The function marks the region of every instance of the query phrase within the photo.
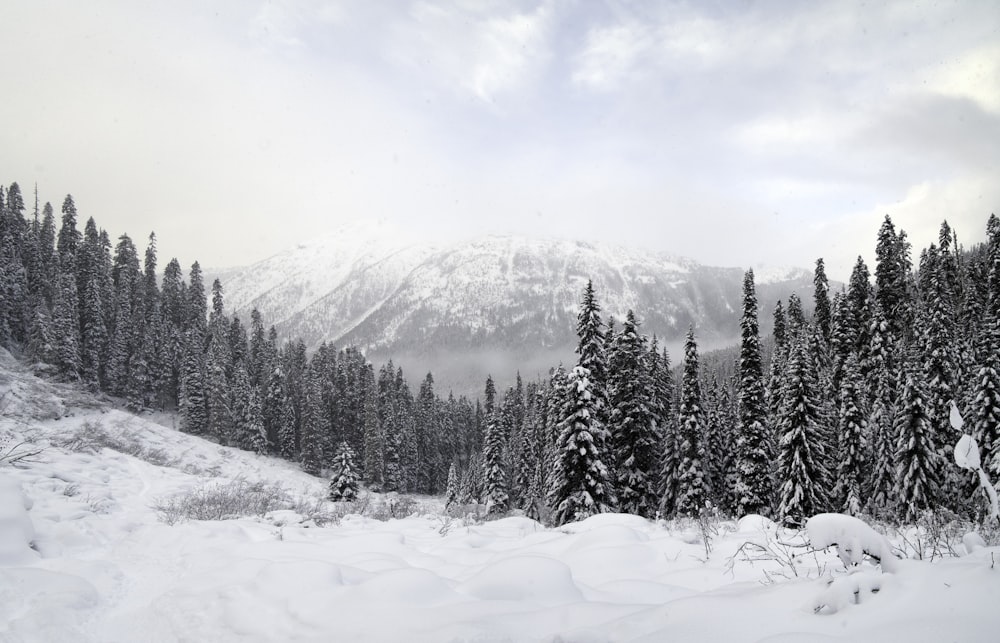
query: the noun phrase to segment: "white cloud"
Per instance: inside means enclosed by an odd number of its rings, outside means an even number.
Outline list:
[[[926,79],[927,90],[949,96],[969,99],[985,110],[1000,114],[1000,45],[991,45],[977,48],[962,55],[955,60],[944,62],[921,73]]]
[[[552,2],[543,2],[530,11],[520,11],[503,4],[496,5],[490,3],[446,4],[421,1],[412,4],[406,20],[397,21],[392,31],[393,39],[387,44],[392,59],[423,77],[451,87],[453,91],[467,92],[481,100],[489,102],[506,93],[522,90],[538,77],[550,60],[549,40],[556,8]]]

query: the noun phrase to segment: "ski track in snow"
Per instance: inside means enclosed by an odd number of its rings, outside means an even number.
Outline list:
[[[146,642],[165,641],[783,641],[994,641],[1000,624],[1000,570],[993,567],[1000,548],[985,548],[965,557],[930,564],[904,560],[897,572],[878,576],[883,589],[858,603],[819,576],[847,578],[834,550],[803,558],[795,569],[801,576],[763,585],[766,575],[791,572],[773,561],[729,560],[743,543],[796,539],[759,516],[722,524],[708,556],[695,524],[658,524],[634,516],[607,514],[552,530],[521,516],[473,525],[439,516],[440,499],[422,499],[423,514],[385,522],[349,514],[337,526],[317,528],[290,511],[273,512],[267,518],[163,524],[153,507],[159,499],[218,480],[281,481],[289,491],[307,497],[325,494],[325,483],[282,461],[225,448],[118,410],[77,408],[56,398],[64,392],[23,373],[0,372],[0,388],[15,380],[30,403],[0,419],[0,430],[50,445],[39,462],[20,468],[0,467],[0,482],[16,482],[30,502],[36,554],[18,541],[10,516],[24,515],[16,493],[0,493],[0,641]],[[59,446],[60,438],[82,430],[87,422],[128,438],[171,466],[162,466],[108,449],[74,452]],[[38,408],[58,407],[73,413],[58,420],[33,417]],[[836,603],[836,614],[813,613],[819,596]]]

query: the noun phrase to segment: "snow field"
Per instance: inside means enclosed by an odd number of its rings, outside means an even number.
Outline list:
[[[0,641],[688,641],[941,641],[994,641],[1000,624],[1000,571],[994,563],[1000,550],[975,544],[968,556],[935,562],[898,561],[889,574],[866,562],[848,573],[834,548],[809,554],[804,534],[780,529],[764,518],[751,515],[737,522],[652,522],[630,515],[604,514],[554,530],[520,516],[484,523],[442,516],[439,500],[424,500],[414,516],[383,521],[352,513],[322,528],[289,506],[255,518],[164,523],[156,509],[165,497],[232,482],[280,483],[289,494],[312,503],[326,493],[326,481],[305,475],[292,464],[223,447],[107,407],[76,408],[57,390],[22,373],[5,373],[6,388],[16,379],[21,402],[0,420],[0,432],[48,447],[37,460],[18,467],[0,466]],[[809,533],[816,545],[843,541],[846,532],[863,548],[888,545],[880,535],[846,528],[841,516],[822,518]],[[856,548],[840,556],[857,563]]]

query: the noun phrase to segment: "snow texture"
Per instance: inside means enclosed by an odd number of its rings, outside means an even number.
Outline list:
[[[0,432],[46,448],[37,461],[1,468],[0,640],[13,642],[310,641],[730,641],[995,641],[1000,622],[998,570],[991,568],[998,548],[980,548],[969,555],[932,564],[914,562],[881,579],[856,573],[830,583],[823,570],[840,567],[832,553],[821,552],[784,564],[773,559],[746,557],[738,552],[747,541],[765,547],[797,537],[759,515],[720,524],[710,552],[689,525],[655,522],[631,515],[602,514],[552,530],[522,516],[481,523],[443,517],[440,498],[418,498],[414,516],[382,521],[354,514],[319,528],[295,505],[254,518],[163,523],[154,507],[163,499],[213,485],[279,482],[292,497],[326,506],[326,481],[305,474],[288,462],[227,448],[175,431],[173,415],[136,417],[86,396],[66,397],[66,390],[0,366],[0,394],[14,390],[18,401],[0,419]],[[849,542],[884,556],[887,543],[842,517],[818,516],[809,528],[814,545]],[[824,610],[802,599],[827,591]]]

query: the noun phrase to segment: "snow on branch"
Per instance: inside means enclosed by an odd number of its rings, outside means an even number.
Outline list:
[[[889,542],[865,522],[857,518],[841,514],[823,513],[811,517],[806,524],[806,529],[811,545],[818,549],[836,546],[841,561],[849,568],[859,565],[866,555],[878,562],[884,571],[891,573],[898,570],[899,561],[893,554]]]

